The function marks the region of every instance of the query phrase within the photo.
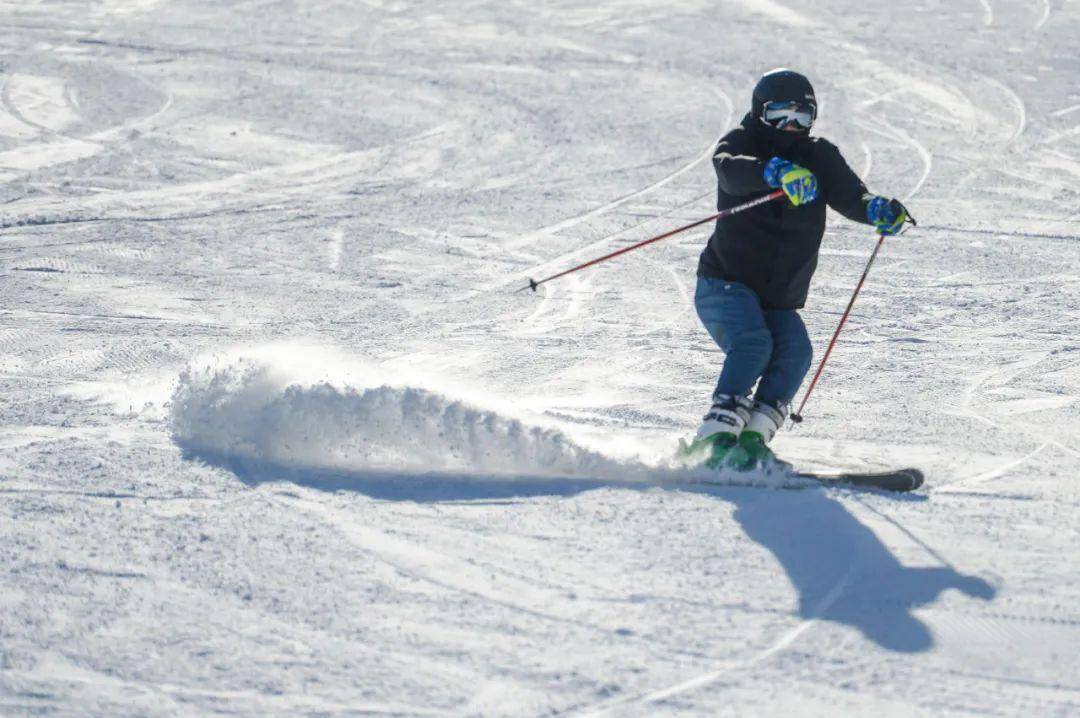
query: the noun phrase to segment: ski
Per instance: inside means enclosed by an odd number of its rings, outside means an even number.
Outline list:
[[[824,473],[800,471],[794,472],[794,476],[815,481],[826,486],[834,485],[865,488],[871,488],[895,492],[907,492],[912,491],[923,485],[925,476],[921,470],[914,468],[904,468],[902,469],[878,472],[846,472]]]
[[[901,493],[913,491],[923,485],[925,477],[922,471],[916,468],[905,468],[882,471],[835,471],[819,472],[799,470],[792,467],[788,462],[779,461],[772,465],[772,473],[776,475],[776,469],[788,477],[814,483],[800,486],[777,486],[781,488],[804,488],[813,485],[874,489]],[[691,442],[681,439],[674,460],[690,467],[704,461],[712,450],[710,442],[696,439]],[[720,472],[715,482],[702,478],[703,483],[715,483],[719,485],[738,485],[739,471],[717,467]]]

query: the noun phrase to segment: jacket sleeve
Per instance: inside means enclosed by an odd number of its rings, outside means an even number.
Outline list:
[[[869,193],[866,186],[847,163],[836,146],[824,140],[819,140],[822,153],[823,180],[827,188],[826,199],[829,206],[849,219],[865,224],[871,224],[866,214],[866,204],[873,195]]]
[[[746,129],[737,127],[722,137],[717,144],[713,158],[713,163],[718,179],[719,186],[726,194],[738,196],[762,193],[771,189],[764,180],[763,174],[766,160],[751,155],[751,143]]]

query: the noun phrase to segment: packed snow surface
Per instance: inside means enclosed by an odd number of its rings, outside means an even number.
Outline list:
[[[641,716],[844,715],[1072,716],[1080,714],[1080,201],[1080,4],[1074,0],[866,1],[372,2],[259,0],[24,0],[0,3],[0,549],[0,715],[237,715]],[[713,212],[712,144],[744,114],[756,76],[781,65],[808,73],[820,99],[817,133],[835,142],[873,191],[904,199],[920,226],[886,241],[800,426],[785,427],[774,447],[801,468],[846,470],[921,467],[928,484],[910,496],[809,487],[773,476],[723,477],[713,486],[671,457],[701,418],[722,359],[693,314],[694,271],[708,225],[530,291],[515,291],[538,279]],[[876,241],[869,229],[832,214],[804,317],[820,357]]]

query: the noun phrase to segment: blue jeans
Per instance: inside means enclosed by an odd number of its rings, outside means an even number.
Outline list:
[[[744,284],[724,280],[698,277],[695,295],[695,309],[705,328],[727,356],[716,387],[715,394],[748,395],[757,382],[755,399],[778,406],[792,400],[811,365],[812,347],[803,321],[795,310],[763,310],[758,296]]]

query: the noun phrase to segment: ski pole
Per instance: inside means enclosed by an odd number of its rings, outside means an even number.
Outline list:
[[[627,247],[589,261],[559,273],[547,277],[537,281],[529,278],[529,284],[514,291],[522,291],[526,289],[531,289],[535,292],[538,286],[547,282],[567,275],[655,242],[659,241],[714,220],[724,218],[784,196],[783,191],[779,189],[740,205],[723,210],[710,216]]]
[[[886,237],[886,234],[880,234],[879,239],[872,253],[834,333],[811,382],[801,401],[798,411],[792,414],[791,418],[794,423],[799,423],[803,421],[802,412],[823,371],[825,365],[836,343],[838,337],[863,286],[872,265],[881,248]],[[912,225],[916,224],[913,218],[908,218]]]

